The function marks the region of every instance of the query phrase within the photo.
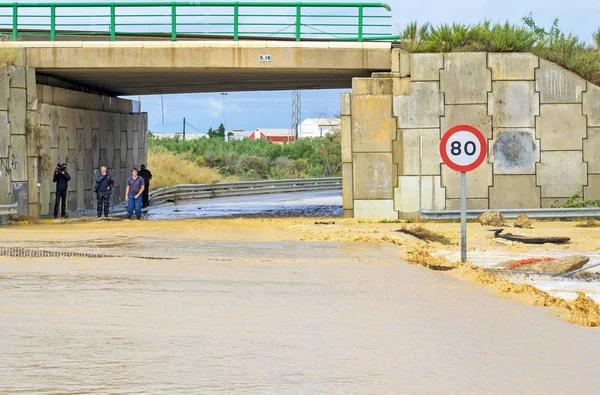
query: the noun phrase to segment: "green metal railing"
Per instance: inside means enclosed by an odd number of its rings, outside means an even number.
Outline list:
[[[16,40],[25,35],[47,35],[52,42],[63,36],[105,36],[112,41],[125,37],[142,36],[165,36],[174,41],[179,38],[203,36],[223,37],[238,40],[244,38],[285,38],[299,41],[308,39],[358,41],[375,40],[393,40],[390,7],[382,3],[289,2],[233,2],[209,1],[205,2],[119,2],[27,3],[0,4],[0,29]]]

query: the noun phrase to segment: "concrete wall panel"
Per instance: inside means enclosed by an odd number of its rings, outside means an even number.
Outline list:
[[[29,204],[39,205],[39,189],[37,184],[39,183],[39,178],[38,157],[28,157],[27,160],[27,172],[28,188]]]
[[[540,161],[540,141],[535,139],[535,129],[531,128],[522,128],[518,129],[504,128],[494,129],[494,139],[491,143],[490,151],[490,162],[493,163],[494,174],[535,174],[535,163]]]
[[[0,111],[4,111],[8,110],[8,100],[10,96],[10,85],[8,72],[8,68],[1,68],[0,71]]]
[[[360,218],[385,219],[391,220],[398,219],[398,214],[393,208],[394,203],[392,199],[388,199],[386,200],[355,200],[354,205],[354,213],[355,217]]]
[[[540,102],[544,104],[558,103],[582,103],[582,92],[586,90],[586,81],[577,75],[562,68],[546,60],[540,59],[540,67],[536,72],[536,91],[540,92]]]
[[[490,188],[489,197],[490,209],[525,208],[540,208],[540,189],[536,184],[536,179],[535,175],[497,175],[494,179],[494,186]]]
[[[392,148],[392,139],[395,135],[396,127],[396,122],[391,113],[392,107],[391,96],[376,96],[362,95],[360,96],[354,96],[352,100],[352,146],[353,152],[391,152]]]
[[[11,182],[11,194],[10,196],[11,204],[18,203],[18,211],[17,209],[19,215],[28,216],[28,209],[29,205],[28,200],[28,187],[27,182]]]
[[[542,151],[541,156],[541,162],[537,164],[537,183],[541,188],[542,198],[558,198],[562,197],[566,198],[572,196],[575,192],[583,190],[583,186],[587,184],[587,164],[583,162],[582,151],[552,151],[546,152]]]
[[[476,105],[449,105],[445,106],[444,116],[440,118],[441,122],[441,133],[440,137],[448,130],[452,127],[461,124],[469,124],[480,130],[487,140],[492,138],[492,118],[488,114],[487,110],[487,105],[478,104]]]
[[[354,95],[391,95],[393,88],[392,78],[352,78],[352,91]]]
[[[488,186],[492,185],[493,182],[492,167],[488,162],[484,162],[480,167],[472,171],[467,174],[467,198],[488,198]],[[446,165],[442,165],[442,186],[446,188],[446,198],[450,199],[455,198],[460,198],[460,173],[450,169]]]
[[[354,205],[353,186],[353,167],[352,163],[342,163],[342,177],[343,195],[342,193],[343,201],[343,209],[353,209]]]
[[[439,153],[439,145],[440,139],[439,134],[439,129],[402,129],[398,131],[402,153],[400,166],[400,175],[419,175],[419,151],[420,137],[422,137],[422,145],[423,149],[422,156],[422,175],[439,175],[441,159]]]
[[[467,199],[467,210],[485,210],[489,209],[489,199]],[[460,199],[446,199],[446,210],[460,210]]]
[[[582,93],[583,101],[583,114],[587,116],[588,123],[588,127],[600,127],[600,87],[594,85],[588,82],[587,87],[587,91]]]
[[[353,160],[354,167],[353,170],[353,192],[355,200],[380,199],[389,199],[393,198],[392,161],[392,153],[355,153]]]
[[[410,68],[411,72],[410,77],[412,81],[439,81],[440,77],[440,71],[444,66],[444,55],[441,53],[416,53],[410,55]]]
[[[440,126],[440,116],[444,114],[443,96],[440,92],[438,83],[434,82],[416,82],[410,84],[412,89],[410,96],[394,96],[394,116],[398,117],[398,127],[403,128],[436,128]]]
[[[8,66],[8,72],[10,83],[10,88],[19,88],[26,89],[26,75],[25,68],[20,66]]]
[[[352,162],[352,120],[351,116],[341,116],[341,150],[342,162]]]
[[[10,204],[10,195],[11,189],[10,174],[3,169],[0,169],[0,204],[4,205],[6,204]],[[4,164],[8,165],[7,160],[2,158],[0,160],[0,165]]]
[[[26,70],[26,79],[27,111],[37,111],[38,107],[37,91],[36,78],[36,73],[35,69],[27,67]]]
[[[600,128],[588,128],[588,138],[583,140],[583,154],[584,162],[587,162],[588,166],[588,172],[591,173],[600,174]]]
[[[350,92],[342,92],[340,95],[340,115],[343,116],[350,116],[351,114],[351,98],[352,96]]]
[[[487,57],[486,53],[446,53],[444,56],[444,68],[440,73],[440,84],[441,90],[445,95],[445,104],[487,104],[487,93],[492,90],[491,81],[491,71],[487,67]]]
[[[8,121],[8,111],[0,111],[0,158],[8,158],[8,150],[10,143],[10,125]]]
[[[535,78],[535,69],[539,67],[539,58],[533,54],[527,53],[488,53],[488,65],[491,69],[493,81],[500,80],[529,80],[533,81]]]
[[[405,215],[418,215],[419,211],[419,176],[399,176],[398,187],[394,189],[395,210],[400,212]],[[423,176],[421,185],[422,201],[422,209],[429,210],[443,210],[445,207],[445,190],[441,186],[440,176]]]
[[[62,163],[63,162],[67,160],[69,146],[68,143],[68,137],[67,128],[61,126],[59,129],[59,140],[58,145],[59,159]]]
[[[581,112],[581,105],[577,104],[549,104],[540,106],[540,115],[537,120],[536,129],[536,134],[537,138],[541,139],[541,150],[582,150],[582,139],[586,138],[586,118]]]
[[[9,118],[11,134],[25,135],[26,111],[27,102],[25,89],[17,88],[10,88],[10,96],[8,100]]]
[[[494,116],[494,127],[535,127],[535,116],[539,114],[539,94],[535,92],[534,82],[520,81],[501,81],[493,83],[493,92],[489,94],[488,112]]]
[[[600,199],[600,175],[594,174],[596,175],[588,175],[588,185],[584,187],[584,196],[583,196],[585,200],[596,200]]]
[[[9,160],[11,172],[11,182],[27,182],[27,159],[26,136],[22,135],[11,135],[10,141]]]

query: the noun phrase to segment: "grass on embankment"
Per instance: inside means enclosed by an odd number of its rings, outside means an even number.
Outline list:
[[[577,74],[596,85],[600,85],[600,28],[593,33],[593,44],[588,44],[570,33],[566,34],[560,30],[557,18],[549,30],[536,25],[531,14],[523,18],[523,25],[507,23],[492,23],[488,20],[472,25],[466,25],[457,23],[435,26],[428,23],[420,26],[415,22],[410,23],[401,33],[401,48],[409,52],[421,53],[426,52],[530,52],[542,58],[555,63]]]
[[[200,166],[193,162],[167,151],[161,150],[150,150],[148,154],[148,167],[153,174],[152,185],[152,189],[181,184],[213,184],[218,182],[237,181],[235,177],[222,177],[216,169]]]

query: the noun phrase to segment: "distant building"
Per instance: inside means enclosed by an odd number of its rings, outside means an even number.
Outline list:
[[[264,129],[258,128],[248,137],[250,140],[265,139],[271,142],[276,143],[282,144],[286,142],[292,142],[296,140],[291,129]]]
[[[231,130],[226,133],[226,139],[227,141],[234,140],[242,140],[246,138],[249,138],[252,133],[255,133],[252,131],[246,131],[239,129],[237,130]]]
[[[323,137],[336,131],[341,127],[341,120],[338,118],[307,118],[300,124],[299,131],[299,138],[312,138]]]

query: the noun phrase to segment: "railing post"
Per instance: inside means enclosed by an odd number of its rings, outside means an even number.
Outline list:
[[[12,40],[17,42],[18,38],[18,7],[17,3],[13,3],[13,23]]]
[[[177,21],[176,6],[174,3],[171,7],[171,37],[172,41],[176,41],[177,37]]]
[[[56,9],[55,5],[51,5],[50,8],[51,12],[50,17],[50,37],[51,41],[55,41],[56,35]]]
[[[237,41],[239,37],[239,3],[236,2],[234,5],[234,40]]]
[[[113,3],[110,7],[110,13],[111,11],[110,18],[110,40],[115,42],[116,38],[116,13],[115,6]]]
[[[358,42],[363,41],[363,6],[359,6],[358,13]]]
[[[296,41],[300,41],[301,39],[301,6],[299,5],[297,6],[296,7],[296,32],[295,30]]]

